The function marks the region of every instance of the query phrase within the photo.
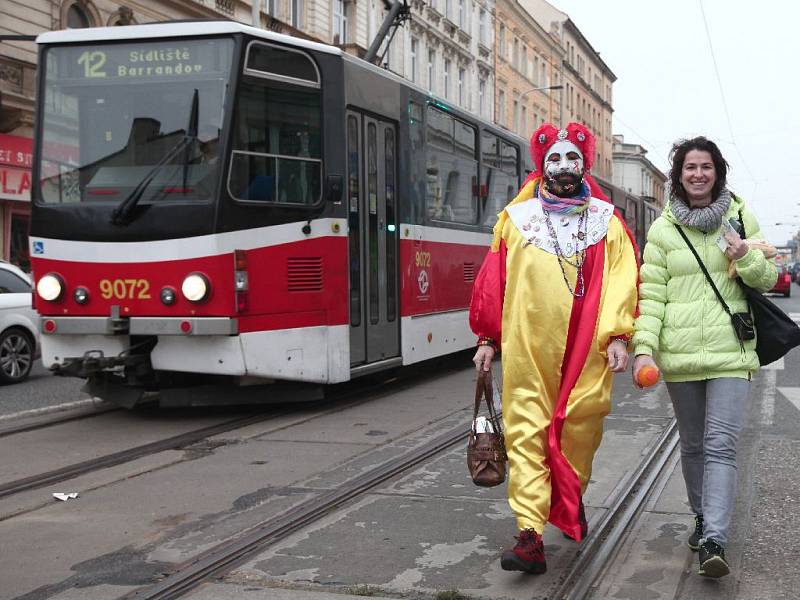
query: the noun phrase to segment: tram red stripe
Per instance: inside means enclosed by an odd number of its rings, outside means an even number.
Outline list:
[[[406,239],[400,241],[401,279],[401,315],[405,317],[468,308],[475,278],[485,255],[488,245],[456,243]]]

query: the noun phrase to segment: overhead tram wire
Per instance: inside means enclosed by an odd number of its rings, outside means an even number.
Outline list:
[[[615,111],[613,114],[612,118],[618,121],[622,125],[628,129],[642,141],[649,145],[652,151],[665,161],[665,164],[669,165],[669,158],[661,153],[658,148],[658,146],[651,141],[646,138],[635,129],[627,123],[622,120]]]
[[[750,178],[754,184],[754,188],[753,195],[758,185],[758,182],[748,164],[736,141],[725,95],[717,63],[706,16],[703,5],[703,0],[698,0],[700,7],[709,48],[720,92],[722,102],[731,138],[731,143],[736,150]]]

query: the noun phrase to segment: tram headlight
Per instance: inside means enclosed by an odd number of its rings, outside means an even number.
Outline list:
[[[48,273],[38,280],[36,287],[39,297],[46,301],[56,301],[62,296],[64,289],[64,283],[62,278],[58,275],[54,273]]]
[[[210,284],[207,278],[203,275],[199,273],[192,273],[186,277],[183,281],[181,288],[182,293],[186,299],[192,302],[200,302],[206,299],[210,292]]]

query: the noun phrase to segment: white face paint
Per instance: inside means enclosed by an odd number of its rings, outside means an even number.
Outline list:
[[[546,176],[553,178],[560,173],[568,173],[582,177],[584,170],[584,164],[582,152],[573,142],[566,140],[561,140],[554,143],[550,148],[545,158],[544,171]]]
[[[584,172],[584,159],[581,151],[573,142],[566,140],[559,140],[550,147],[544,161],[543,169],[546,187],[553,193],[562,197],[576,195],[580,190]]]

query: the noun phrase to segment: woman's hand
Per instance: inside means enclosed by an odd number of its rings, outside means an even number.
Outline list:
[[[639,384],[638,379],[639,370],[646,366],[651,366],[657,369],[658,368],[651,355],[641,354],[635,357],[633,364],[632,372],[633,382],[636,387],[643,390],[643,386]]]
[[[482,345],[477,348],[476,353],[473,358],[473,361],[476,367],[476,371],[480,372],[481,370],[488,371],[491,369],[491,363],[495,354],[494,348],[490,345]]]
[[[613,372],[617,373],[625,371],[628,365],[629,358],[627,350],[627,345],[625,341],[619,340],[614,340],[609,344],[607,349],[608,363],[608,368]]]
[[[731,260],[737,260],[745,256],[749,248],[748,244],[743,240],[735,230],[730,230],[725,233],[724,238],[729,245],[725,251],[726,256]]]

